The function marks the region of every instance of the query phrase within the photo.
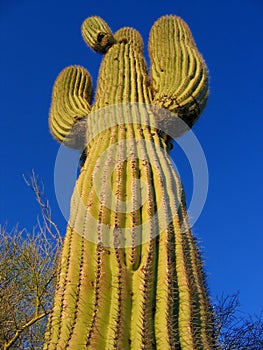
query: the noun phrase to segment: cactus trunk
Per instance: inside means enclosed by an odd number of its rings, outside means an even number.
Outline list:
[[[158,66],[153,62],[158,58],[154,46],[150,46],[153,72],[153,85],[148,77],[146,64],[142,54],[143,44],[138,33],[130,28],[123,28],[112,37],[106,24],[98,17],[89,19],[92,24],[82,26],[87,42],[91,35],[90,46],[105,54],[100,70],[95,103],[90,113],[90,99],[84,106],[88,116],[85,120],[86,139],[85,150],[86,158],[72,196],[70,217],[63,247],[53,310],[50,317],[46,333],[44,349],[92,349],[96,350],[131,349],[157,350],[180,349],[214,349],[212,316],[204,279],[200,254],[188,225],[186,209],[181,182],[172,165],[169,155],[169,141],[165,132],[160,132],[158,124],[164,117],[161,108],[151,109],[152,104],[162,106],[170,95],[172,110],[176,110],[176,93],[171,95],[167,77],[158,82]],[[180,87],[180,102],[189,112],[186,116],[186,122],[192,123],[197,116],[196,101],[202,101],[202,109],[207,96],[207,89],[202,81],[203,60],[196,54],[189,69],[199,64],[197,82],[191,89],[186,82],[187,90],[184,101]],[[62,118],[65,108],[59,108],[61,102],[53,96],[50,120],[52,132],[57,139],[63,139],[63,127],[59,128],[57,120],[63,119],[60,125],[64,126],[66,118]],[[61,99],[63,103],[68,95],[76,96],[79,90],[84,94],[77,83],[73,84],[60,76],[53,91],[60,91],[60,83],[66,91]],[[74,122],[85,114],[72,113]],[[76,75],[67,72],[63,73],[76,81]],[[86,79],[81,78],[90,87],[88,74],[83,73]],[[179,57],[169,63],[178,66]],[[77,85],[78,91],[73,94],[71,87]],[[99,43],[94,39],[99,29]],[[80,108],[67,104],[78,112]],[[83,71],[78,66],[73,71]],[[152,41],[158,34],[152,33]],[[155,92],[163,87],[163,92]],[[165,54],[173,55],[166,50]],[[195,79],[192,74],[191,83]]]

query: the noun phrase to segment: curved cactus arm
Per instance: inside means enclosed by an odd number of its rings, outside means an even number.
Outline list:
[[[204,108],[206,104],[208,96],[208,75],[206,65],[196,46],[190,30],[187,24],[179,17],[173,15],[169,16],[164,16],[157,20],[152,27],[149,38],[149,46],[148,46],[151,64],[151,71],[153,95],[153,103],[165,108],[177,114],[190,128],[192,126]]]
[[[101,17],[97,16],[93,16],[88,18],[83,22],[81,30],[83,38],[87,45],[91,47],[94,51],[105,54],[108,50],[115,42],[115,40],[110,28],[107,24]]]
[[[49,117],[49,124],[51,133],[59,142],[64,143],[73,148],[81,148],[81,138],[85,136],[84,123],[77,124],[77,122],[82,119],[90,113],[91,109],[90,105],[92,93],[92,81],[89,72],[84,68],[80,66],[70,66],[61,71],[54,84],[52,96],[52,100]]]

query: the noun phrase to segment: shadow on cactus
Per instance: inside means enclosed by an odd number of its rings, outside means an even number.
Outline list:
[[[169,157],[172,140],[191,128],[204,108],[208,97],[208,81],[206,65],[196,46],[187,24],[178,16],[163,16],[154,23],[149,36],[150,77],[144,57],[142,37],[135,29],[125,27],[113,34],[107,24],[99,17],[86,18],[82,26],[83,39],[92,49],[104,55],[100,68],[94,103],[91,103],[92,83],[90,75],[87,70],[79,66],[66,67],[60,74],[54,84],[49,120],[51,133],[59,142],[83,152],[81,170],[72,196],[70,216],[63,247],[53,308],[45,335],[44,350],[59,349],[135,349],[215,349],[215,344],[212,315],[199,251],[189,227],[182,185]]]

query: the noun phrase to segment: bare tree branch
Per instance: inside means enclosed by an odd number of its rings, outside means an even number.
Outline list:
[[[263,323],[262,314],[252,317],[250,315],[246,316],[241,311],[239,299],[239,292],[234,294],[225,296],[224,294],[220,297],[218,297],[214,308],[215,330],[218,341],[219,347],[222,350],[249,350],[247,349],[255,350],[259,350],[263,349]]]
[[[41,186],[38,182],[37,176],[35,174],[33,169],[32,171],[32,175],[31,175],[29,180],[28,180],[23,173],[23,178],[25,182],[33,191],[35,193],[36,199],[40,207],[45,229],[47,229],[51,236],[55,239],[60,239],[60,244],[62,244],[62,238],[59,230],[56,224],[52,219],[51,212],[51,208],[49,204],[49,202],[45,195],[44,190],[44,184],[42,180],[41,182]],[[39,224],[39,228],[43,228],[43,224]],[[54,236],[52,229],[53,228],[54,229],[56,234]]]
[[[50,313],[50,309],[48,312],[45,312],[41,314],[37,315],[34,317],[20,328],[21,329],[17,329],[13,337],[9,342],[4,345],[4,350],[10,349],[10,348],[15,342],[19,336],[21,332],[25,331],[24,330],[32,325],[39,320],[46,316]]]

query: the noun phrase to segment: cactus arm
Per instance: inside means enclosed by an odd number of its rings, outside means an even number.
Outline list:
[[[166,108],[180,116],[191,128],[194,123],[204,108],[206,104],[208,96],[208,77],[206,65],[196,46],[190,30],[186,23],[180,18],[176,16],[164,16],[157,20],[152,27],[149,38],[149,46],[148,46],[151,63],[152,88],[154,93],[153,103],[161,107]]]
[[[90,105],[92,93],[92,81],[89,73],[85,68],[78,66],[71,66],[64,69],[57,78],[54,84],[52,96],[52,101],[50,110],[49,121],[50,130],[52,134],[59,142],[69,144],[71,147],[78,148],[78,140],[73,140],[74,133],[73,135],[72,129],[77,122],[90,113],[91,109]],[[77,129],[76,132],[81,134],[81,130]],[[77,139],[81,137],[76,134]]]

